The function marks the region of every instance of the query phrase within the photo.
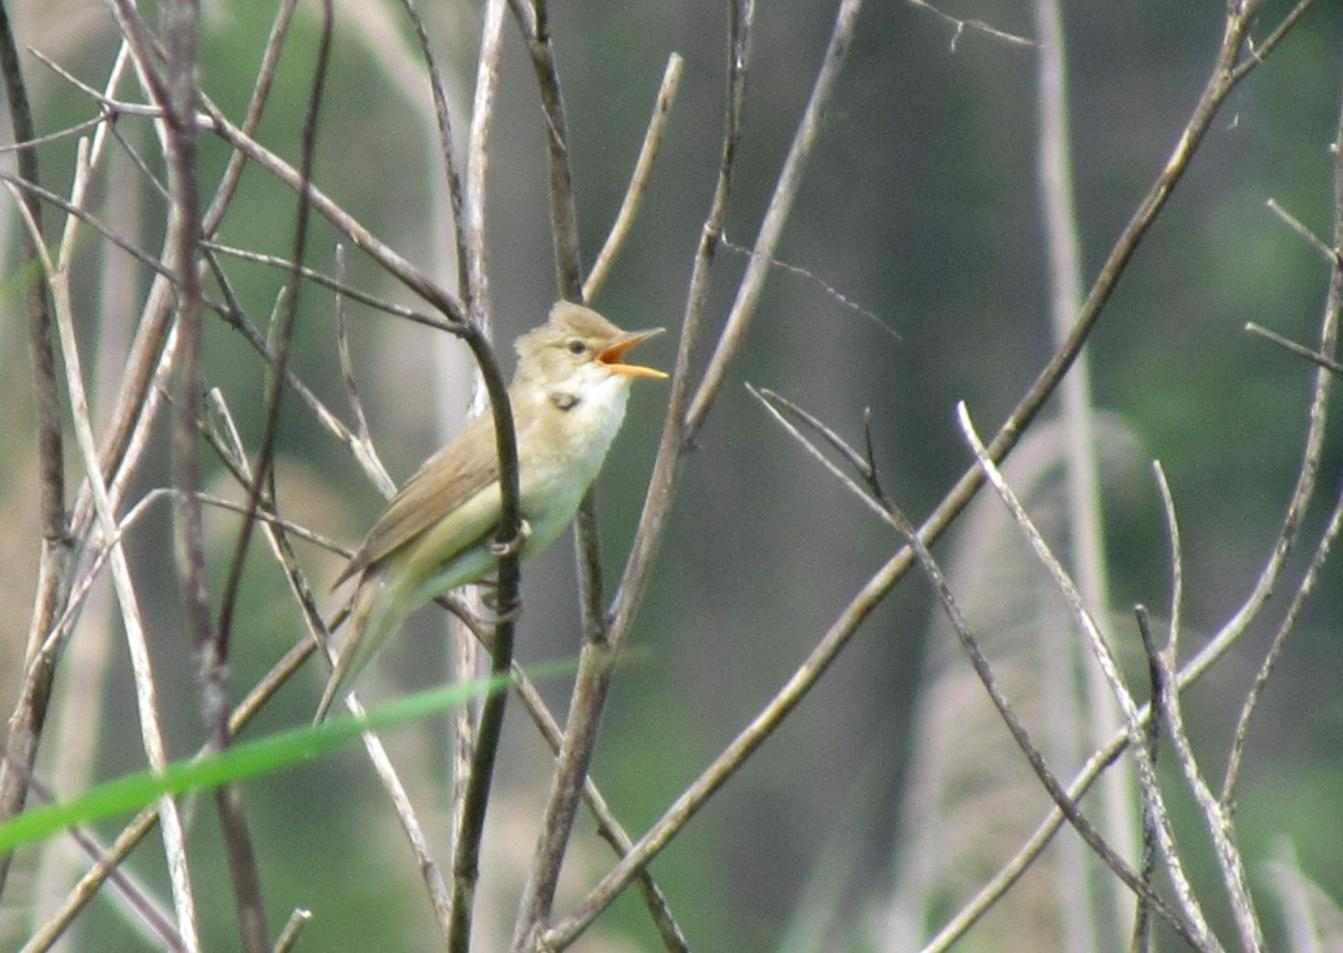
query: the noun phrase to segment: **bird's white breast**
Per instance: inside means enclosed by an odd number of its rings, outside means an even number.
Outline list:
[[[581,500],[599,472],[625,414],[631,379],[604,373],[579,381],[570,396],[578,398],[568,410],[561,410],[548,393],[530,417],[529,429],[537,431],[532,435],[519,434],[522,509],[533,530],[526,549],[535,552],[552,542],[571,520]]]

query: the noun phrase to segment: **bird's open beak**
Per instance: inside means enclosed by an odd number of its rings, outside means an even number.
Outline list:
[[[667,374],[654,368],[623,363],[621,359],[626,352],[638,344],[663,332],[664,328],[653,329],[627,333],[597,355],[597,361],[605,366],[613,373],[620,375],[658,379],[667,378]]]

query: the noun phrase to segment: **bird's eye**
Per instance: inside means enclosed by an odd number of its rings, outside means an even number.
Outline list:
[[[587,350],[587,346],[582,340],[576,339],[572,339],[567,344],[568,351],[575,355],[581,355]]]

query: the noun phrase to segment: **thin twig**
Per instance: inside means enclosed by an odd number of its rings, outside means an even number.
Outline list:
[[[897,527],[909,542],[934,587],[947,614],[989,695],[1042,783],[1087,844],[1115,871],[1121,881],[1151,905],[1156,895],[1151,888],[1150,879],[1136,875],[1102,836],[1081,814],[1075,802],[1069,798],[1000,688],[994,675],[954,600],[944,576],[906,518],[891,501],[883,500],[889,522]],[[801,417],[852,463],[858,454],[811,415],[799,411]],[[833,473],[836,469],[812,442],[798,431],[767,401],[767,406],[809,453],[824,463]],[[1144,794],[1150,794],[1154,817],[1164,818],[1164,809],[1155,790],[1155,773],[1144,770]],[[1027,520],[1027,528],[1033,544],[1039,546],[1038,535]],[[1190,930],[1199,930],[1200,920],[1192,917],[1185,925]],[[1157,910],[1165,917],[1179,915],[1167,908]],[[997,487],[1000,478],[995,472],[988,474]],[[1077,603],[1075,589],[1068,601]],[[1063,572],[1055,561],[1053,573]],[[863,460],[862,470],[872,466]],[[976,453],[982,452],[982,446],[976,444]],[[1010,502],[1019,510],[1014,498]]]
[[[165,949],[178,953],[185,951],[186,947],[172,920],[172,914],[151,895],[148,887],[127,872],[114,867],[109,870],[108,879],[111,883],[114,895],[125,905],[127,913],[136,918],[137,924]],[[90,830],[76,826],[64,831],[82,853],[94,865],[104,864],[107,849]],[[33,794],[43,802],[49,804],[59,800],[56,793],[35,777],[30,779]]]
[[[443,319],[378,297],[346,283],[340,276],[333,277],[300,263],[297,267],[303,277],[338,294],[377,310],[437,330],[460,336],[463,332],[459,326]],[[292,272],[297,264],[290,259],[226,245],[215,241],[201,243],[206,250]]]
[[[1343,364],[1329,356],[1305,347],[1273,331],[1263,327],[1253,322],[1247,322],[1243,329],[1247,332],[1261,336],[1287,351],[1305,359],[1338,376],[1343,377]]]
[[[955,53],[959,37],[967,30],[981,34],[1017,47],[1034,48],[1042,45],[1034,40],[998,29],[979,19],[963,19],[949,15],[925,0],[905,0],[912,6],[929,11],[939,19],[953,26],[955,31],[951,43],[951,51]]]
[[[68,895],[65,905],[30,938],[19,953],[44,953],[58,941],[79,913],[93,898],[112,872],[159,822],[159,806],[144,808],[120,833],[107,850],[101,862],[90,869]],[[230,732],[236,737],[292,675],[298,671],[315,650],[315,643],[304,637],[287,653],[234,709],[230,721]],[[208,747],[197,751],[196,758],[209,754]]]
[[[24,141],[0,145],[0,154],[31,149],[43,145],[69,138],[79,136],[88,130],[104,123],[113,121],[114,117],[109,113],[105,113],[61,130]]]
[[[827,49],[803,114],[777,181],[726,324],[686,415],[686,439],[694,439],[753,320],[770,263],[776,251],[821,127],[825,110],[831,99],[848,52],[858,16],[862,8],[862,0],[844,0],[838,9]]]
[[[116,536],[116,518],[98,467],[96,445],[89,416],[81,366],[70,307],[68,274],[56,267],[39,244],[39,252],[50,287],[63,353],[77,441],[95,502],[100,527],[105,539]],[[124,549],[117,545],[111,552],[112,572],[132,661],[145,752],[151,768],[159,771],[168,763],[159,720],[156,692],[142,620]],[[181,822],[174,802],[166,795],[160,802],[164,818],[164,838],[178,919],[178,929],[191,952],[201,950],[196,926],[195,903],[190,881]],[[76,165],[78,179],[87,176],[87,141],[83,141]],[[35,235],[37,226],[20,201],[25,221]],[[20,197],[13,186],[9,186],[16,199]],[[83,188],[77,182],[75,192]]]
[[[216,626],[211,618],[201,505],[195,496],[200,484],[199,452],[196,437],[203,383],[204,352],[202,323],[203,297],[199,265],[202,213],[197,164],[198,144],[195,117],[199,95],[196,78],[199,11],[194,0],[176,0],[163,8],[161,20],[166,66],[166,91],[150,87],[156,102],[163,109],[171,203],[169,226],[172,263],[177,272],[179,357],[174,394],[176,415],[171,438],[173,482],[180,493],[173,498],[175,563],[189,632],[200,664],[201,710],[207,733],[218,751],[228,744],[227,630]],[[259,869],[237,784],[219,786],[214,793],[234,896],[242,949],[250,953],[266,953],[270,941],[262,901]],[[136,56],[142,71],[149,68],[144,56]]]
[[[404,786],[378,736],[369,730],[360,735],[371,763],[390,799],[409,842],[438,923],[445,939],[448,934],[450,900],[446,884],[429,847],[429,842]],[[282,568],[291,591],[302,613],[309,637],[306,645],[320,649],[323,657],[330,663],[329,631],[344,619],[340,615],[328,625],[323,619],[312,590],[300,568],[282,523],[268,521],[263,525],[272,551]],[[219,430],[221,456],[238,462],[243,469],[236,475],[243,487],[250,485],[254,477],[248,471],[241,440],[231,414],[218,393],[213,391],[212,405],[216,408],[215,416],[222,424]],[[346,708],[358,717],[365,711],[354,692],[346,696]],[[264,502],[269,506],[274,503],[268,496]]]
[[[562,747],[551,783],[537,847],[533,855],[514,928],[513,949],[521,952],[546,927],[580,791],[595,746],[596,735],[616,658],[640,602],[661,541],[686,443],[684,436],[684,413],[690,391],[690,371],[708,294],[710,269],[722,234],[742,131],[753,9],[752,0],[734,0],[729,6],[729,18],[723,143],[717,182],[695,255],[669,400],[653,474],[612,615],[607,641],[584,639]]]
[[[337,292],[334,304],[338,353],[343,382],[350,408],[356,423],[356,435],[365,452],[377,459],[376,450],[373,445],[367,418],[359,395],[349,343],[346,298],[344,294]],[[336,247],[336,262],[337,278],[343,283],[345,271],[345,253],[343,244]],[[394,492],[394,487],[386,487],[387,496]],[[384,469],[379,459],[379,469]]]
[[[1135,873],[1083,816],[1076,803],[1063,788],[1030,738],[1029,733],[997,684],[996,678],[952,595],[947,580],[913,526],[897,508],[892,511],[928,579],[986,691],[1042,784],[1056,804],[1081,837],[1125,884],[1171,927],[1198,950],[1217,950],[1221,949],[1200,919],[1187,919],[1160,899],[1149,883]]]
[[[472,283],[468,231],[464,213],[464,196],[450,114],[442,77],[434,57],[425,26],[412,0],[402,0],[402,6],[411,22],[424,60],[434,105],[440,152],[443,161],[451,211],[458,276],[458,291],[468,313],[474,313],[475,288]]]
[[[1138,763],[1144,797],[1151,800],[1151,812],[1157,822],[1158,844],[1188,925],[1193,932],[1193,941],[1199,949],[1219,949],[1220,945],[1211,931],[1183,868],[1181,857],[1175,843],[1174,831],[1156,780],[1155,768],[1143,743],[1142,716],[1123,680],[1116,658],[1071,579],[1051,551],[994,462],[990,458],[969,417],[965,403],[956,405],[959,426],[990,483],[1010,512],[1067,603],[1079,629],[1083,633],[1123,715],[1130,745]]]
[[[1312,230],[1284,208],[1275,199],[1271,198],[1266,201],[1267,207],[1290,229],[1301,238],[1328,263],[1332,265],[1337,263],[1340,257],[1338,252],[1315,234]]]
[[[301,930],[312,919],[312,912],[304,908],[296,908],[291,914],[273,948],[273,953],[288,953],[297,941]]]
[[[669,58],[636,164],[621,205],[605,243],[597,256],[582,288],[583,300],[590,301],[595,297],[604,283],[608,272],[632,226],[646,190],[653,166],[678,88],[683,62],[679,54],[673,53]]]
[[[1036,165],[1046,236],[1050,326],[1055,344],[1065,339],[1082,296],[1081,251],[1075,208],[1067,79],[1066,34],[1059,0],[1035,0],[1033,7],[1038,37],[1037,109],[1039,120]],[[1060,414],[1064,437],[1064,483],[1071,568],[1085,601],[1093,607],[1110,606],[1094,421],[1095,414],[1087,352],[1081,352],[1060,386]],[[1052,668],[1042,683],[1055,749],[1075,759],[1080,744],[1094,745],[1113,733],[1121,723],[1117,707],[1107,693],[1104,675],[1097,666],[1067,664]],[[1093,904],[1076,841],[1062,845],[1054,878],[1071,950],[1095,950],[1098,934],[1108,933],[1123,920],[1127,899],[1117,881],[1106,881],[1107,896]],[[1127,853],[1136,839],[1131,810],[1134,777],[1124,761],[1104,778],[1098,804],[1099,822],[1108,839]]]
[[[1148,753],[1148,758],[1153,767],[1157,766],[1160,734],[1159,727],[1165,716],[1161,708],[1163,670],[1157,659],[1157,650],[1150,626],[1149,616],[1144,606],[1136,605],[1135,613],[1142,643],[1148,662],[1149,688],[1152,712],[1145,725],[1144,740]],[[1159,828],[1152,800],[1145,793],[1141,801],[1143,835],[1141,849],[1140,876],[1147,885],[1153,884],[1158,850]],[[1143,899],[1139,898],[1134,914],[1134,923],[1129,946],[1130,953],[1149,953],[1151,946],[1151,908]]]

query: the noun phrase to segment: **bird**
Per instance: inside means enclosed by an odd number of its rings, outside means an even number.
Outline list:
[[[479,581],[494,569],[499,553],[493,542],[503,507],[493,415],[484,414],[471,421],[461,433],[428,459],[395,495],[332,586],[358,579],[351,603],[348,628],[313,721],[320,724],[333,704],[343,699],[354,679],[416,609],[460,586]],[[524,521],[520,554],[525,559],[543,550],[560,535],[598,474],[624,418],[631,383],[637,378],[667,378],[663,371],[623,362],[628,350],[665,330],[658,328],[627,333],[591,308],[563,300],[553,305],[546,323],[520,336],[514,344],[519,359],[507,394],[514,419],[518,460],[520,510]]]

